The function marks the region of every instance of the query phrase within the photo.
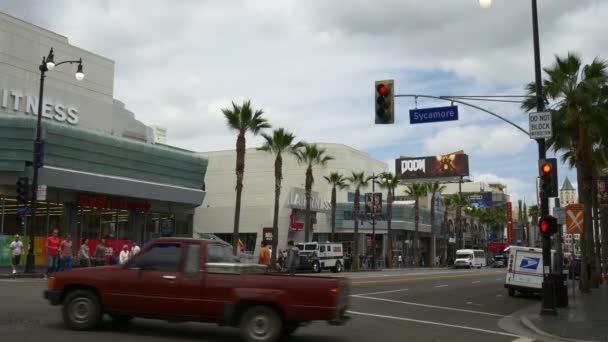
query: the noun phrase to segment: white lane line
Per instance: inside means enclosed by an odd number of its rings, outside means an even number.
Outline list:
[[[379,292],[367,293],[351,295],[352,296],[362,296],[373,295],[382,294],[400,292],[407,291],[410,289],[401,289],[397,290],[385,291]]]
[[[532,342],[536,340],[529,338],[525,337],[521,337],[515,340],[510,341],[512,342]]]
[[[480,281],[473,281],[472,284],[480,283]]]
[[[447,287],[449,285],[438,285],[433,287],[437,288]]]
[[[354,295],[351,297],[366,299],[381,301],[407,305],[418,306],[439,309],[453,311],[472,313],[477,314],[490,316],[495,317],[506,317],[503,315],[497,314],[479,311],[468,310],[464,309],[457,309],[455,308],[438,306],[425,304],[394,300],[381,298],[370,297],[358,295]]]
[[[462,329],[469,330],[491,334],[513,337],[520,339],[524,337],[512,334],[498,331],[495,331],[466,326],[450,324],[419,320],[415,319],[399,317],[367,313],[351,311],[347,312],[351,314],[372,317],[391,319],[396,320],[407,321],[417,323],[449,327]]]

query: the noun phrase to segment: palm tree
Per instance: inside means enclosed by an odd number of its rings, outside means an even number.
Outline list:
[[[569,53],[564,59],[556,55],[556,62],[552,67],[543,69],[548,77],[544,82],[545,95],[548,99],[553,101],[557,108],[553,112],[552,120],[553,128],[553,137],[548,140],[548,146],[557,152],[561,150],[574,151],[579,187],[579,199],[584,205],[584,229],[581,237],[582,261],[580,288],[581,292],[586,293],[590,291],[590,285],[587,268],[591,263],[589,258],[593,249],[592,216],[591,209],[593,170],[592,150],[602,133],[601,127],[605,124],[605,112],[597,107],[606,99],[605,89],[608,79],[607,64],[595,58],[591,64],[582,66],[581,58],[573,53]],[[523,108],[530,110],[536,106],[536,97],[524,101]],[[527,88],[529,94],[535,95],[535,88],[530,84]],[[596,277],[600,276],[595,269]]]
[[[232,108],[221,109],[227,121],[229,128],[237,131],[236,152],[236,199],[234,219],[233,243],[234,253],[236,254],[238,249],[239,233],[239,227],[241,203],[245,165],[246,141],[245,133],[249,132],[256,136],[263,129],[271,127],[267,120],[262,117],[263,109],[254,110],[251,106],[251,100],[245,100],[242,105],[238,105],[232,101]]]
[[[462,209],[468,205],[468,199],[461,193],[451,195],[451,202],[452,206],[456,209],[456,249],[461,248],[460,249],[464,248],[464,229],[462,217]]]
[[[306,242],[310,241],[312,229],[311,212],[310,208],[312,195],[312,186],[314,182],[313,171],[313,166],[318,166],[325,167],[328,161],[335,159],[326,153],[326,149],[320,147],[316,144],[301,143],[301,145],[294,153],[299,163],[308,165],[307,166],[305,177],[305,196],[306,200],[305,221],[305,240]]]
[[[442,192],[446,187],[437,181],[427,183],[427,191],[431,193],[431,215],[430,220],[432,236],[432,243],[436,245],[435,219],[436,214],[435,211],[435,202],[436,194]],[[431,267],[434,267],[435,264],[432,258]],[[433,259],[436,256],[432,255]]]
[[[331,241],[335,243],[335,223],[336,213],[337,189],[342,190],[348,187],[348,184],[346,183],[346,179],[343,175],[338,172],[331,172],[329,176],[324,176],[325,180],[332,186],[331,205],[332,209],[331,214]]]
[[[388,259],[389,261],[387,265],[390,269],[393,261],[392,249],[393,250],[392,218],[392,206],[394,198],[394,193],[395,189],[400,182],[400,177],[387,172],[380,175],[380,187],[387,189],[387,232],[388,236],[387,240],[388,250]]]
[[[450,234],[449,227],[449,219],[448,215],[449,211],[452,207],[451,200],[451,196],[441,197],[441,204],[444,209],[442,229],[442,239],[443,247],[442,260],[442,264],[447,264],[447,259],[448,243]]]
[[[275,155],[274,169],[275,177],[275,196],[274,205],[272,250],[276,252],[271,254],[271,267],[275,269],[276,261],[276,257],[278,253],[278,226],[279,202],[281,191],[282,173],[283,159],[282,154],[284,153],[293,154],[296,149],[300,147],[299,143],[295,144],[294,143],[295,136],[291,133],[287,132],[282,128],[274,130],[272,135],[262,133],[262,135],[266,142],[257,150],[265,151]]]
[[[422,183],[414,183],[407,185],[405,192],[406,195],[414,198],[415,202],[414,207],[414,219],[415,223],[414,244],[414,249],[415,253],[414,258],[414,262],[416,266],[419,266],[421,257],[420,253],[419,244],[419,214],[420,216],[419,207],[419,201],[420,197],[426,196],[428,192],[426,184]]]
[[[346,179],[350,185],[355,188],[354,209],[354,239],[353,266],[354,271],[359,271],[359,229],[360,207],[360,187],[367,187],[374,177],[370,176],[366,176],[364,172],[352,172],[352,175]]]

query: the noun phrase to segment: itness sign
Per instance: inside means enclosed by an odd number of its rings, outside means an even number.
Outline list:
[[[536,112],[529,114],[529,133],[531,139],[540,139],[547,138],[547,139],[552,137],[552,117],[551,112]]]

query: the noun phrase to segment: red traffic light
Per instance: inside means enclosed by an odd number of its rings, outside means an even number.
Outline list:
[[[544,233],[548,231],[549,227],[549,223],[548,221],[543,219],[543,220],[540,221],[540,228],[542,233]]]
[[[551,173],[552,169],[552,168],[551,164],[547,163],[548,164],[544,164],[541,166],[541,170],[544,174],[548,174]]]
[[[378,94],[379,93],[383,95],[387,92],[387,87],[383,84],[379,84],[377,87]]]

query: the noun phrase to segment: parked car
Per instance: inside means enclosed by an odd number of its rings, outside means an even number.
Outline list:
[[[493,259],[493,266],[494,268],[498,268],[505,267],[506,265],[506,256],[502,255],[495,255]]]
[[[160,238],[149,243],[132,259],[122,265],[78,269],[70,272],[52,273],[48,279],[48,287],[43,296],[53,305],[62,305],[63,322],[69,329],[86,330],[96,328],[105,312],[115,321],[128,321],[136,317],[159,319],[173,322],[186,321],[210,322],[239,328],[242,339],[246,341],[274,341],[295,331],[301,324],[316,320],[326,321],[332,325],[343,325],[348,319],[350,283],[346,278],[298,276],[268,273],[265,265],[235,263],[231,246],[221,241],[180,238]]]

